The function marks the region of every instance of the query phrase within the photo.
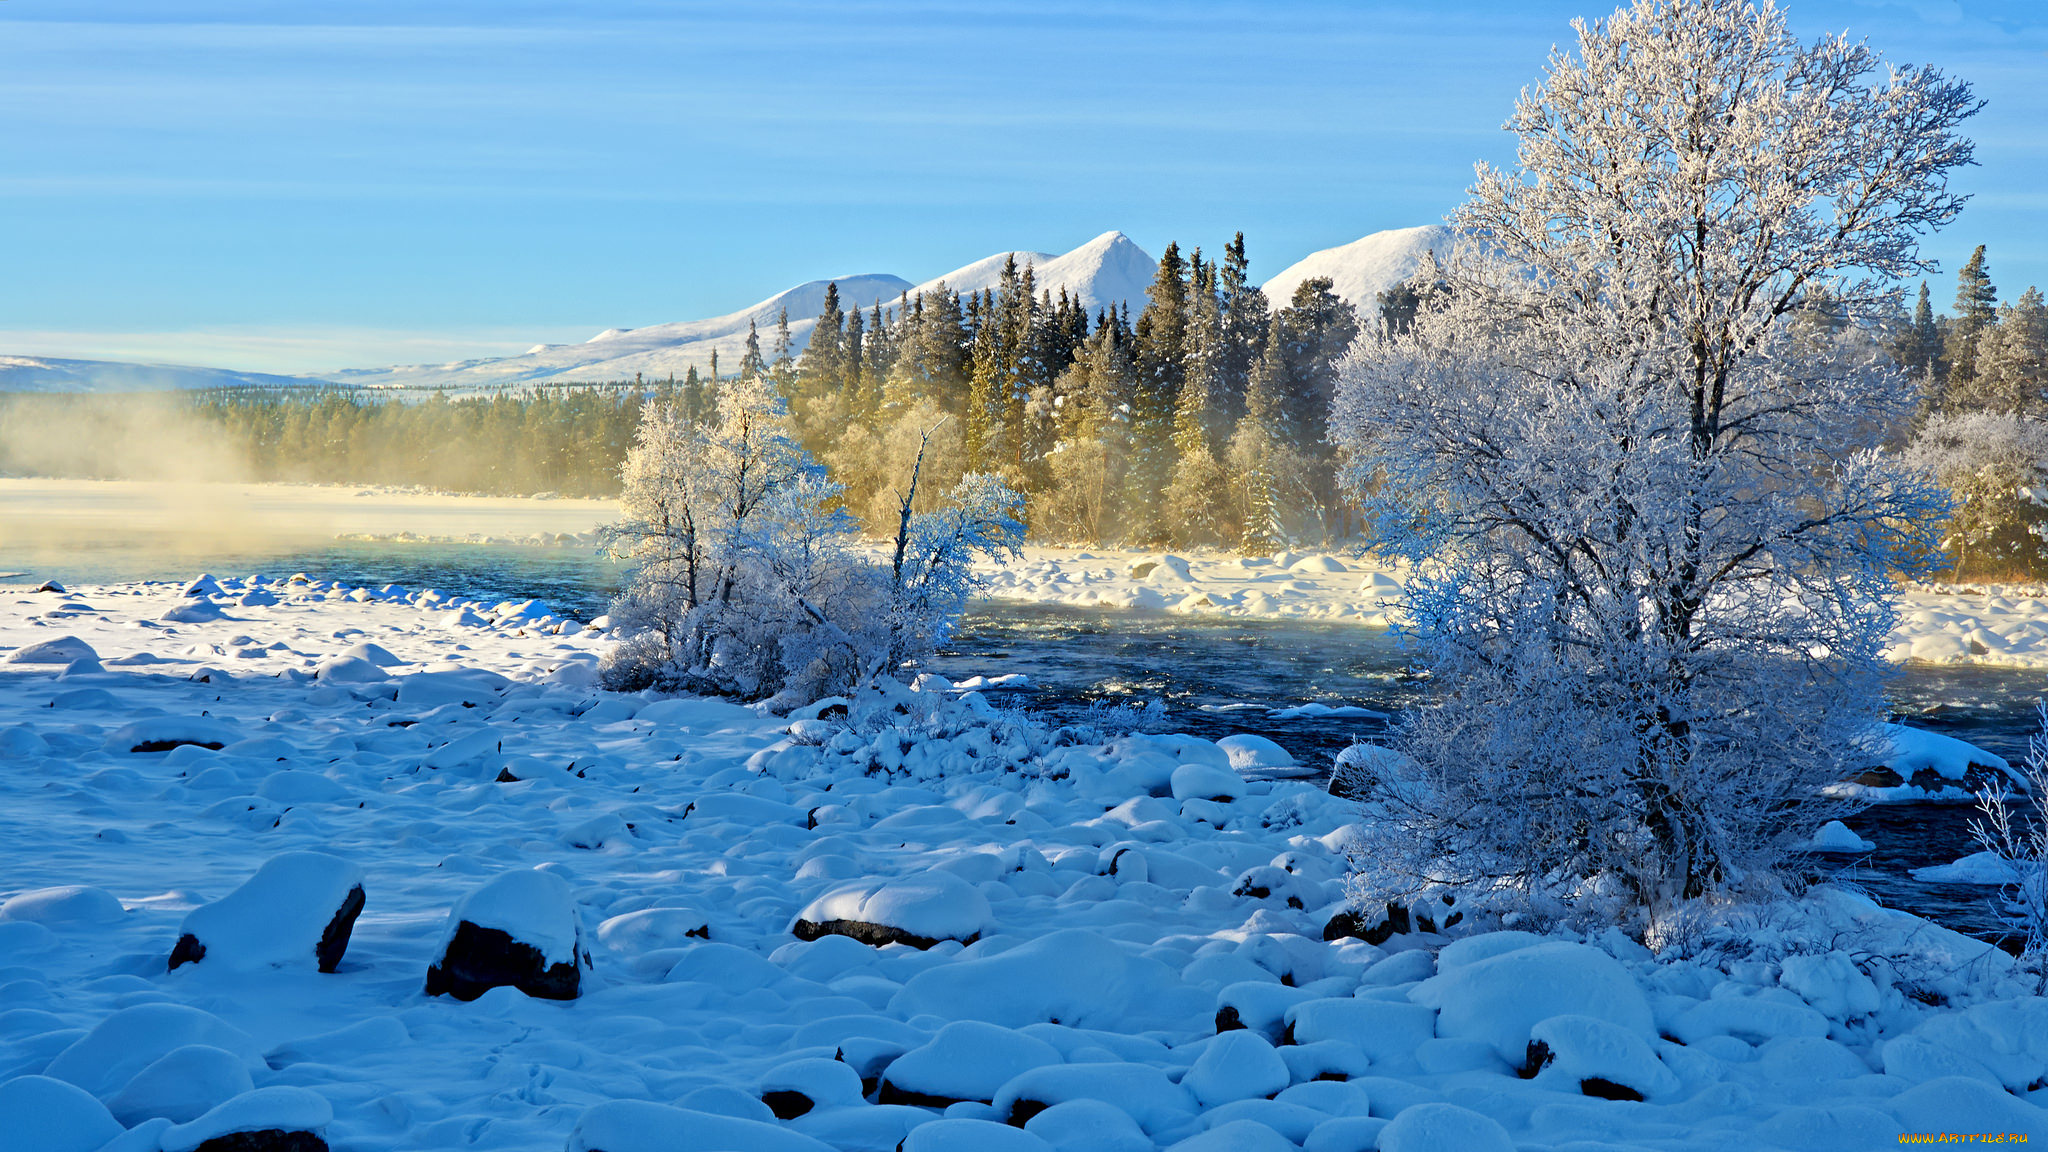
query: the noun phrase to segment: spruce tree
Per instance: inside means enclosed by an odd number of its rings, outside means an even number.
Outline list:
[[[1976,348],[1983,331],[1997,322],[1997,292],[1988,275],[1985,246],[1979,245],[1959,273],[1955,310],[1946,341],[1945,356],[1950,366],[1949,375],[1951,390],[1965,393],[1976,374]]]
[[[1233,427],[1243,414],[1245,393],[1252,370],[1262,352],[1269,322],[1270,304],[1262,289],[1250,283],[1244,233],[1239,232],[1227,246],[1217,276],[1220,316],[1220,337],[1214,401],[1225,425]]]
[[[750,380],[767,375],[767,363],[762,354],[759,336],[755,323],[750,320],[740,371],[741,378]]]

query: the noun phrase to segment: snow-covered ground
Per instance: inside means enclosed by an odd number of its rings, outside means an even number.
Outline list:
[[[2048,1133],[2048,1008],[1991,948],[1836,890],[1702,933],[1689,960],[1657,959],[1625,939],[1488,933],[1322,939],[1342,900],[1349,804],[1271,770],[1287,757],[1269,745],[1041,729],[930,679],[894,698],[900,720],[851,726],[829,707],[777,718],[721,702],[602,694],[591,683],[603,639],[534,605],[441,603],[319,584],[229,581],[0,594],[0,1148],[190,1150],[237,1131],[318,1131],[341,1149],[884,1150],[1447,1152],[1452,1149],[1863,1149],[1897,1145],[1901,1133]],[[493,930],[502,954],[534,962],[536,997],[501,986],[468,1001],[424,989],[465,987]],[[341,955],[332,937],[359,888],[362,908]]]
[[[1022,562],[990,572],[990,599],[1103,607],[1134,607],[1239,617],[1347,621],[1384,626],[1406,576],[1402,568],[1344,554],[1288,551],[1260,558],[1207,552],[1171,553],[1031,547]],[[1892,659],[2048,668],[2048,587],[1982,584],[1962,589],[1914,585],[1901,596],[1901,621],[1887,653]]]

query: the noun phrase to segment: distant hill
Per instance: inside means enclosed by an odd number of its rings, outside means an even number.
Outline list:
[[[1051,291],[1056,298],[1063,287],[1071,297],[1076,297],[1091,316],[1100,311],[1127,303],[1135,315],[1145,305],[1147,288],[1156,274],[1157,261],[1119,231],[1109,231],[1062,255],[1022,251],[998,253],[916,286],[911,293],[936,289],[942,283],[955,292],[968,293],[997,288],[1005,262],[1013,256],[1020,267],[1032,266],[1036,289]]]
[[[691,366],[705,370],[715,349],[723,371],[736,369],[742,358],[750,322],[758,326],[764,354],[771,354],[778,314],[785,306],[790,314],[792,343],[798,351],[805,345],[823,303],[826,280],[816,280],[791,288],[745,309],[708,319],[660,324],[634,329],[608,329],[579,344],[538,345],[520,355],[440,364],[345,370],[326,374],[334,382],[374,387],[486,388],[549,381],[606,381],[683,375]],[[910,283],[887,274],[865,274],[837,278],[842,307],[893,304]]]
[[[1312,253],[1264,282],[1263,289],[1274,308],[1284,307],[1302,281],[1317,277],[1330,277],[1333,291],[1367,316],[1378,308],[1378,293],[1412,276],[1425,254],[1434,249],[1440,258],[1448,257],[1455,233],[1441,224],[1418,227],[1377,232],[1347,244]]]
[[[206,389],[245,386],[268,387],[301,387],[324,383],[316,379],[180,365],[147,364],[26,356],[0,355],[0,392],[107,393]]]

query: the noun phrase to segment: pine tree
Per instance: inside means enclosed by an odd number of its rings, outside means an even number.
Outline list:
[[[1958,393],[1967,392],[1969,383],[1976,375],[1976,348],[1983,331],[1997,322],[1997,290],[1988,277],[1985,246],[1979,245],[1959,273],[1954,317],[1950,325],[1945,350],[1945,357],[1950,365],[1949,378],[1951,390]]]
[[[1234,427],[1243,414],[1245,393],[1252,370],[1263,351],[1271,306],[1262,290],[1249,281],[1247,256],[1243,232],[1239,232],[1227,246],[1217,278],[1220,314],[1220,343],[1215,381],[1217,394],[1213,399],[1226,426]]]
[[[2002,309],[1997,323],[1980,331],[1976,345],[1976,378],[1973,382],[1974,395],[1980,399],[1976,406],[1994,411],[2037,417],[2048,413],[2048,308],[2039,289],[2030,286],[2016,302]]]
[[[749,380],[768,376],[767,364],[762,354],[758,331],[754,322],[750,321],[740,371],[741,377]]]

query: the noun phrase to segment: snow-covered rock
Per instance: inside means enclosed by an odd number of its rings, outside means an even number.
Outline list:
[[[590,1106],[579,1117],[568,1139],[567,1152],[790,1152],[835,1152],[828,1144],[770,1123],[680,1108],[639,1100],[615,1100]]]
[[[1873,851],[1876,845],[1860,836],[1837,819],[1828,822],[1816,831],[1811,843],[1812,850],[1823,852],[1859,853]]]
[[[535,998],[564,1000],[577,998],[589,958],[582,945],[580,919],[572,889],[554,873],[531,869],[505,872],[461,899],[449,914],[447,931],[427,976],[425,993],[472,1000],[494,987],[511,986]]]
[[[333,1119],[333,1108],[325,1096],[304,1087],[277,1085],[251,1090],[219,1104],[192,1121],[166,1129],[161,1137],[162,1152],[194,1152],[208,1143],[241,1134],[276,1133],[269,1145],[250,1142],[249,1147],[290,1147],[295,1152],[320,1152],[326,1148],[323,1132]],[[284,1141],[297,1132],[306,1135],[288,1144]],[[224,1141],[216,1147],[233,1147]]]
[[[98,660],[98,654],[87,642],[75,636],[66,635],[24,645],[9,654],[5,662],[11,664],[38,665],[68,665],[79,660]]]
[[[1297,762],[1292,754],[1270,739],[1249,733],[1238,733],[1218,739],[1215,743],[1229,756],[1231,768],[1240,771],[1270,768],[1282,768],[1295,766]]]
[[[1240,1029],[1221,1033],[1208,1043],[1181,1081],[1203,1107],[1210,1108],[1237,1100],[1272,1097],[1285,1089],[1292,1079],[1285,1063],[1265,1039],[1252,1031]]]
[[[246,1059],[233,1053],[210,1045],[196,1044],[175,1048],[143,1068],[106,1102],[109,1111],[124,1125],[132,1127],[148,1119],[161,1117],[180,1124],[195,1120],[214,1107],[255,1088]]]
[[[941,940],[974,941],[988,926],[991,911],[987,898],[971,884],[949,872],[936,870],[884,883],[861,882],[839,888],[812,901],[799,914],[790,931],[800,939],[812,940],[827,934],[844,935],[878,947],[892,942],[927,949]]]
[[[1570,942],[1547,942],[1513,950],[1446,970],[1416,986],[1409,994],[1412,1001],[1438,1010],[1437,1035],[1483,1041],[1509,1066],[1523,1065],[1536,1023],[1561,1015],[1582,1015],[1604,1021],[1646,1042],[1656,1039],[1653,1015],[1642,990],[1627,970],[1603,950]]]
[[[184,1005],[172,1003],[140,1003],[117,1011],[95,1024],[92,1029],[59,1052],[49,1063],[43,1074],[75,1085],[100,1099],[110,1098],[142,1070],[173,1051],[191,1045],[206,1045],[232,1053],[253,1071],[265,1068],[258,1046],[248,1034],[209,1013]]]
[[[168,963],[171,970],[192,962],[234,969],[313,966],[323,973],[335,972],[345,952],[357,917],[365,905],[362,868],[326,853],[292,852],[273,857],[245,883],[220,900],[196,909],[186,916]]]
[[[1378,1133],[1378,1152],[1514,1152],[1515,1145],[1508,1132],[1498,1121],[1474,1111],[1448,1103],[1422,1103],[1402,1110]]]
[[[93,1152],[121,1134],[122,1126],[98,1100],[70,1083],[40,1075],[24,1075],[0,1083],[0,1146],[27,1152]]]
[[[0,903],[0,922],[20,921],[44,924],[106,924],[118,921],[126,914],[120,901],[101,888],[79,885],[66,885],[21,892]]]
[[[104,738],[103,746],[108,752],[139,753],[163,752],[188,744],[216,750],[242,739],[239,729],[217,719],[204,716],[158,716],[135,721],[115,729]]]
[[[1648,1043],[1638,1034],[1609,1022],[1582,1015],[1560,1015],[1539,1022],[1532,1028],[1523,1075],[1532,1074],[1537,1083],[1609,1099],[1652,1099],[1670,1095],[1679,1089],[1679,1080],[1659,1059]]]
[[[1032,1068],[1062,1063],[1060,1052],[1043,1041],[1008,1028],[976,1021],[956,1021],[945,1026],[927,1043],[892,1060],[881,1080],[880,1097],[883,1102],[942,1106],[964,1100],[991,1102],[1005,1084]]]

